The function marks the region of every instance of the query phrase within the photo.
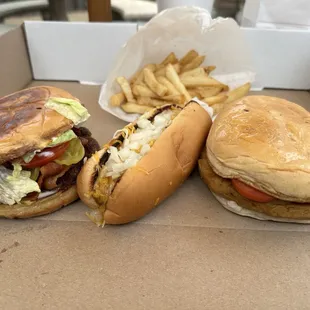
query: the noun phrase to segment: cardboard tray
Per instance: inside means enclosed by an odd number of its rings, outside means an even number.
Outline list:
[[[235,215],[220,206],[195,171],[178,191],[146,217],[134,223],[121,226],[107,226],[103,229],[97,228],[85,215],[87,208],[79,201],[50,215],[26,220],[0,220],[0,292],[0,309],[211,309],[308,309],[310,300],[309,260],[310,226],[302,225],[264,222]],[[46,40],[49,24],[31,23],[24,34],[23,27],[12,31],[0,38],[0,60],[1,64],[0,95],[4,95],[27,86],[42,85],[53,85],[63,88],[79,98],[87,107],[91,115],[87,125],[101,144],[107,141],[116,130],[124,126],[124,122],[104,112],[97,103],[100,87],[96,85],[82,85],[79,80],[97,81],[108,72],[102,61],[105,56],[107,66],[114,56],[108,51],[114,51],[122,45],[131,34],[129,30],[121,31],[118,25],[112,32],[111,25],[94,25],[93,32],[101,36],[103,54],[99,57],[95,39],[86,41],[92,26],[88,24],[78,25],[79,29],[65,23],[62,29],[53,30],[61,37],[68,30],[82,50],[75,49],[74,59],[68,60],[69,52],[61,53],[56,49],[62,49],[56,35]],[[307,90],[275,90],[267,89],[259,93],[286,98],[310,109],[310,95]],[[112,46],[111,35],[117,27],[122,37]],[[303,80],[303,73],[295,78]],[[83,39],[88,53],[83,50]],[[95,53],[95,64],[90,53]],[[102,65],[99,73],[97,61]],[[131,25],[132,31],[136,31],[135,25]],[[262,58],[254,60],[261,64]],[[78,31],[80,40],[75,37]],[[266,63],[273,61],[266,58]],[[282,81],[278,76],[277,83]]]

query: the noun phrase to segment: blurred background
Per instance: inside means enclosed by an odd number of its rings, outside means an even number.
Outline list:
[[[0,34],[5,32],[21,24],[27,20],[79,21],[102,22],[130,22],[145,23],[150,19],[159,11],[166,8],[178,5],[198,5],[209,10],[213,17],[221,16],[226,17],[231,17],[240,22],[240,18],[245,0],[155,0],[26,0],[17,0],[13,1],[5,0],[0,0]]]

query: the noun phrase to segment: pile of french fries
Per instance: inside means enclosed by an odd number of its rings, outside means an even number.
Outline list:
[[[111,96],[110,101],[111,106],[120,106],[125,112],[142,114],[156,107],[171,104],[183,105],[195,97],[205,102],[214,108],[215,115],[219,112],[223,105],[241,98],[249,92],[251,84],[247,83],[240,87],[230,91],[228,86],[211,77],[209,74],[217,68],[214,66],[202,66],[205,60],[205,56],[199,55],[196,50],[191,50],[179,60],[172,51],[160,64],[148,64],[138,71],[128,80],[124,77],[119,77],[115,79],[120,86],[121,92]]]

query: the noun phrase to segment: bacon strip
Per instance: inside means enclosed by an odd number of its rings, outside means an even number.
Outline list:
[[[44,187],[45,180],[48,178],[59,174],[67,169],[67,166],[58,164],[55,162],[51,162],[45,165],[40,168],[40,176],[37,181],[37,184],[38,182],[40,188],[42,189],[42,185]],[[48,189],[52,189],[56,187],[56,186],[54,187]]]

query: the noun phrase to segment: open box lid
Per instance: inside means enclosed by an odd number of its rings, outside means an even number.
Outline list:
[[[34,80],[45,80],[84,81],[100,84],[104,82],[119,50],[138,29],[138,25],[134,23],[87,23],[45,22],[29,21],[24,24],[26,44],[22,49],[13,38],[21,35],[20,30],[11,31],[2,37],[3,45],[12,47],[8,49],[1,49],[3,57],[11,55],[10,60],[15,62],[16,52],[12,56],[12,50],[19,51],[21,61],[25,54],[23,49],[28,48],[30,62]],[[257,80],[254,84],[253,88],[273,88],[310,90],[309,74],[310,58],[310,32],[305,30],[289,30],[269,29],[241,28],[251,51],[257,73]],[[12,64],[7,64],[6,68],[13,68]]]
[[[50,215],[28,220],[1,220],[0,262],[1,276],[0,291],[0,308],[40,309],[44,308],[147,309],[244,309],[252,308],[273,309],[293,308],[306,309],[310,302],[308,271],[310,226],[264,222],[235,215],[220,206],[200,179],[196,171],[186,183],[172,196],[146,217],[129,225],[99,229],[85,217],[86,208],[80,201]],[[71,59],[65,42],[72,35],[80,35],[80,40],[86,43],[93,24],[84,24],[87,29],[76,31],[67,24],[57,30],[53,45],[44,39],[44,24],[26,23],[26,39],[21,28],[0,37],[0,60],[2,69],[0,73],[0,90],[2,95],[29,86],[48,84],[66,89],[84,102],[91,115],[86,125],[101,143],[106,142],[116,130],[125,124],[101,109],[98,104],[99,86],[83,85],[72,81],[88,80],[98,82],[104,65],[113,60],[114,55],[108,53],[118,49],[105,49],[107,63],[97,54],[102,52],[103,45],[99,48],[96,40],[89,41],[84,51],[92,51],[99,64],[86,71],[92,75],[83,75],[92,59],[85,58],[82,45],[77,45],[75,60]],[[309,108],[310,96],[307,91],[265,90],[261,93],[287,98]],[[101,34],[103,42],[112,42],[111,36],[115,35],[114,30],[105,31],[105,36],[99,29],[105,25],[98,24],[94,26]],[[63,53],[61,66],[49,51],[57,45]],[[253,47],[257,41],[250,36],[251,30],[244,30]],[[38,64],[44,64],[45,71],[40,71]],[[78,62],[82,62],[81,69],[74,67]],[[125,36],[123,41],[118,41],[119,47],[126,42]],[[265,62],[257,55],[265,70]],[[71,77],[67,75],[71,69],[75,72]],[[280,66],[280,61],[275,57],[274,61]],[[32,32],[32,41],[28,38]],[[36,31],[42,34],[34,35]]]
[[[40,22],[33,21],[24,23],[27,42],[33,73],[34,79],[49,80],[63,80],[86,81],[98,83],[103,83],[121,46],[138,30],[138,25],[134,23],[92,23],[74,22],[70,23]],[[256,84],[263,88],[310,89],[310,83],[307,69],[310,67],[310,32],[303,30],[287,30],[242,28],[246,40],[252,52],[254,62],[258,74]]]

